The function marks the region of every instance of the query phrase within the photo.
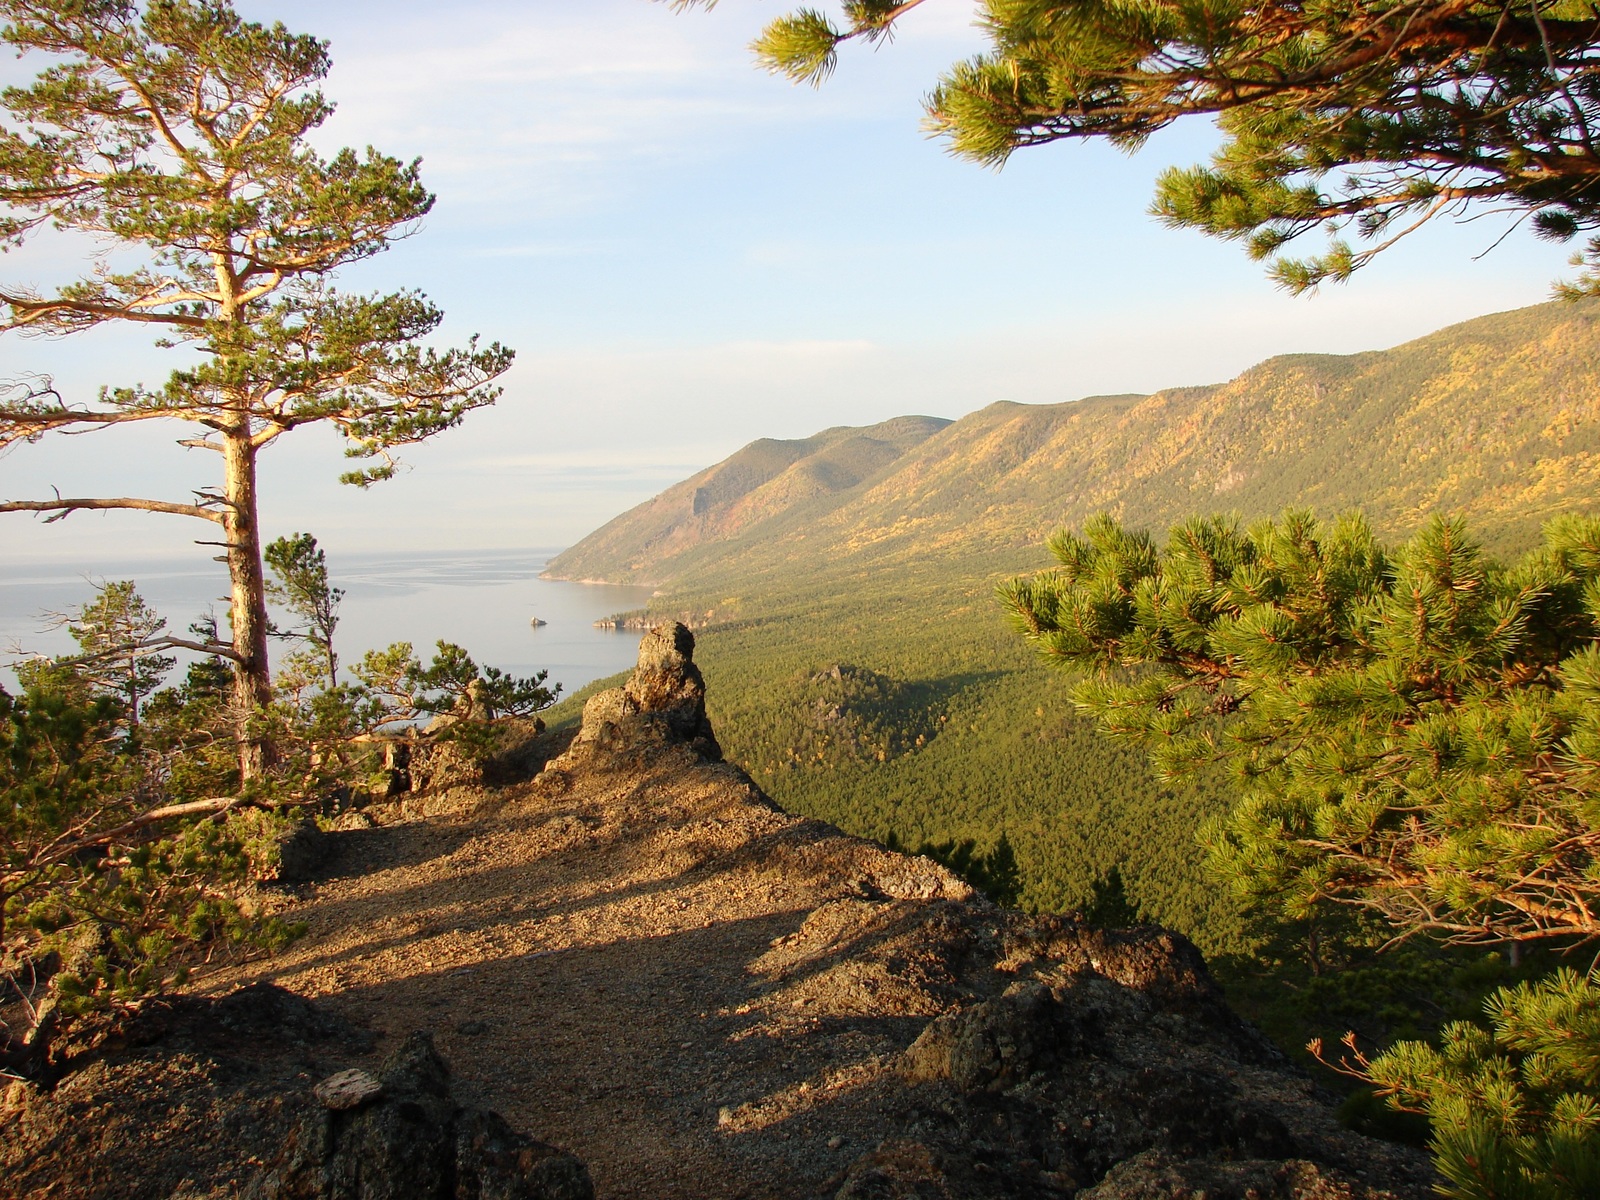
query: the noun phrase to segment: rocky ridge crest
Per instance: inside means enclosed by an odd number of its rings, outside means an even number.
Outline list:
[[[373,827],[339,834],[329,869],[295,904],[312,933],[272,963],[219,972],[205,983],[214,994],[271,984],[316,998],[304,1020],[366,1033],[372,1045],[287,1038],[316,1062],[255,1075],[248,1101],[173,1133],[168,1159],[208,1127],[258,1139],[247,1184],[257,1196],[580,1196],[577,1159],[510,1131],[530,1129],[583,1159],[601,1197],[1078,1197],[1082,1200],[1378,1200],[1426,1195],[1432,1178],[1420,1154],[1342,1130],[1323,1096],[1227,1006],[1195,948],[1160,928],[1095,929],[1072,916],[1032,917],[998,908],[942,867],[782,812],[739,769],[720,761],[688,630],[674,625],[648,634],[628,685],[593,698],[569,743],[545,734],[543,768],[527,785],[405,800],[372,812]],[[94,1096],[75,1111],[78,1130],[103,1130],[167,1103],[159,1075],[188,1060],[180,1043],[164,1059],[153,1043],[134,1054],[101,1053]],[[386,1191],[347,1163],[382,1160],[409,1105],[424,1117],[433,1191]],[[0,1174],[54,1144],[15,1133],[41,1127],[40,1108],[86,1094],[70,1074],[49,1098],[12,1104],[4,1120]],[[388,1096],[365,1118],[317,1107],[310,1088],[335,1068],[367,1070]],[[196,1177],[182,1190],[163,1185],[81,1195],[234,1195],[222,1176]],[[116,1091],[119,1070],[136,1085]]]

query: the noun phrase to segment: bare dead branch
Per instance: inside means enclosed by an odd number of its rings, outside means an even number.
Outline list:
[[[0,512],[30,512],[55,514],[46,518],[46,524],[61,520],[77,511],[116,510],[135,510],[188,516],[223,524],[225,519],[221,512],[213,508],[196,505],[127,497],[112,498],[60,498],[48,501],[18,501],[0,502]]]
[[[206,799],[162,806],[148,811],[110,829],[81,837],[71,842],[52,848],[50,860],[59,861],[85,850],[107,845],[156,824],[177,818],[220,814],[242,807],[263,807],[262,803],[242,797],[215,797]]]

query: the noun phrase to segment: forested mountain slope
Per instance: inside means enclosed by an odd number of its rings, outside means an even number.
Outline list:
[[[554,575],[700,586],[714,580],[784,575],[786,566],[970,558],[1003,570],[1024,566],[1049,530],[1109,509],[1134,525],[1160,526],[1191,513],[1224,510],[1254,518],[1296,503],[1329,514],[1359,505],[1382,533],[1406,536],[1437,510],[1463,513],[1489,545],[1500,550],[1527,545],[1549,516],[1589,504],[1600,490],[1600,304],[1552,303],[1471,320],[1390,350],[1345,356],[1289,355],[1270,359],[1224,384],[1171,389],[1148,396],[1095,397],[1046,407],[999,402],[935,431],[924,417],[901,455],[861,456],[829,486],[792,482],[820,460],[897,423],[859,431],[831,430],[805,442],[759,442],[606,526],[552,563]],[[754,470],[765,484],[724,500]],[[784,473],[766,463],[793,455]]]
[[[1045,536],[1107,508],[1162,537],[1168,523],[1198,513],[1234,510],[1248,518],[1303,504],[1325,513],[1360,507],[1393,545],[1439,510],[1466,513],[1472,533],[1505,561],[1533,545],[1540,523],[1561,511],[1600,511],[1600,303],[1546,305],[1471,321],[1386,352],[1275,358],[1222,385],[1046,406],[995,404],[935,432],[859,484],[783,506],[737,531],[651,558],[651,579],[664,585],[650,612],[696,624],[714,720],[725,751],[790,811],[826,819],[853,833],[911,844],[971,842],[980,854],[1015,852],[1021,904],[1046,911],[1097,905],[1114,891],[1142,915],[1193,936],[1220,963],[1238,963],[1235,995],[1291,1049],[1318,1035],[1334,1041],[1374,1006],[1356,993],[1303,987],[1298,949],[1270,950],[1229,893],[1204,871],[1196,828],[1232,804],[1232,783],[1220,773],[1165,785],[1154,779],[1142,751],[1104,739],[1070,704],[1068,681],[1029,652],[993,598],[996,582],[1050,565]],[[1439,976],[1397,983],[1395,1012],[1438,1011]],[[621,519],[606,528],[614,555],[627,557]],[[1251,996],[1287,998],[1292,1014],[1269,1012]],[[550,716],[575,721],[582,693]],[[563,557],[579,562],[600,539],[596,534]],[[1372,1036],[1382,1039],[1417,1032],[1403,1021]]]

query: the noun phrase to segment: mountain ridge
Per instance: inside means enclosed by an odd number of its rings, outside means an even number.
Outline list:
[[[1329,514],[1361,506],[1382,533],[1404,537],[1439,510],[1460,512],[1494,549],[1527,546],[1545,519],[1590,503],[1600,492],[1600,304],[1555,302],[1472,319],[1392,348],[1345,355],[1296,353],[1274,356],[1223,382],[1038,405],[1000,401],[927,431],[892,457],[841,486],[782,491],[765,478],[760,502],[728,506],[729,520],[703,522],[694,538],[642,540],[627,522],[637,513],[683,503],[683,490],[700,478],[714,479],[762,443],[750,446],[594,532],[551,563],[550,575],[573,578],[573,564],[584,564],[583,577],[666,586],[772,575],[803,561],[809,570],[872,565],[931,553],[1015,570],[1038,558],[1037,547],[1053,528],[1107,510],[1134,524],[1158,526],[1198,511],[1232,510],[1250,519],[1299,503]]]
[[[803,439],[760,439],[623,514],[549,562],[542,577],[557,579],[589,578],[598,570],[637,577],[653,561],[685,552],[707,540],[727,540],[751,526],[807,500],[852,488],[881,471],[918,443],[950,424],[947,419],[921,416],[901,416],[866,427],[834,426]]]

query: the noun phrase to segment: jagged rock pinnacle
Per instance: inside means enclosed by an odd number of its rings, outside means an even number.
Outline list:
[[[585,704],[581,728],[569,752],[551,766],[566,767],[597,752],[620,753],[674,743],[687,745],[703,758],[717,762],[723,756],[705,711],[705,682],[693,659],[695,637],[685,625],[676,622],[653,627],[641,640],[637,665],[626,685],[596,694]]]

